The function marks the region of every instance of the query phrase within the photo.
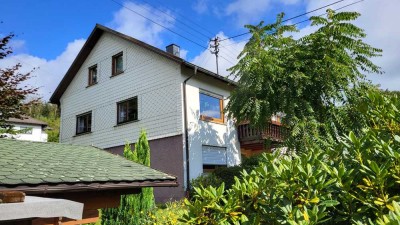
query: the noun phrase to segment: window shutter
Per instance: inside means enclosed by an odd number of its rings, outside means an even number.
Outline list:
[[[226,147],[208,146],[202,146],[202,154],[203,164],[208,165],[227,165],[227,158]]]

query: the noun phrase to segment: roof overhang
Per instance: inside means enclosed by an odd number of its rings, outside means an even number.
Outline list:
[[[196,70],[196,67],[198,72],[201,72],[215,79],[219,80],[235,87],[237,86],[237,82],[236,82],[225,77],[217,74],[204,68],[198,66],[192,63],[185,61],[181,64],[190,69]]]
[[[94,183],[79,183],[47,184],[42,184],[35,186],[31,185],[9,186],[0,186],[0,191],[21,191],[27,194],[43,194],[54,193],[77,192],[97,191],[104,190],[118,190],[135,189],[147,187],[177,187],[178,183],[177,180],[166,180],[162,181],[154,181],[132,182],[120,182],[112,183],[114,182]]]

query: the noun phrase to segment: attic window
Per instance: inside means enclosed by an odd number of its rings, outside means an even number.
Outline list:
[[[123,52],[120,52],[112,57],[112,75],[114,76],[123,73]]]
[[[89,67],[88,72],[88,86],[89,86],[93,85],[97,83],[97,65],[96,65]]]

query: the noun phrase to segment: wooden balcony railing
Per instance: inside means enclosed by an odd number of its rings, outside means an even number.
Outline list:
[[[240,124],[238,127],[238,135],[241,146],[244,147],[249,146],[247,147],[255,146],[255,144],[261,144],[264,143],[264,140],[268,139],[274,142],[283,142],[285,135],[286,129],[284,126],[271,123],[268,123],[267,127],[263,129],[252,128],[249,123],[243,123],[245,124]],[[259,149],[259,145],[257,145],[258,147]]]

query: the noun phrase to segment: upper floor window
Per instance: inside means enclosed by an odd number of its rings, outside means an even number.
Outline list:
[[[219,123],[223,123],[224,121],[223,106],[223,101],[222,97],[217,97],[213,95],[205,93],[200,93],[200,119],[203,120],[215,122]]]
[[[88,72],[88,86],[89,86],[93,85],[97,83],[97,65],[96,65],[89,67]]]
[[[117,103],[117,123],[119,124],[127,122],[132,121],[138,120],[138,106],[137,97],[135,97],[130,99],[122,101]]]
[[[88,112],[77,116],[76,123],[76,133],[77,135],[80,134],[91,132],[92,118],[92,112]]]
[[[112,74],[113,76],[117,75],[121,73],[123,73],[123,52],[120,52],[112,57]]]

